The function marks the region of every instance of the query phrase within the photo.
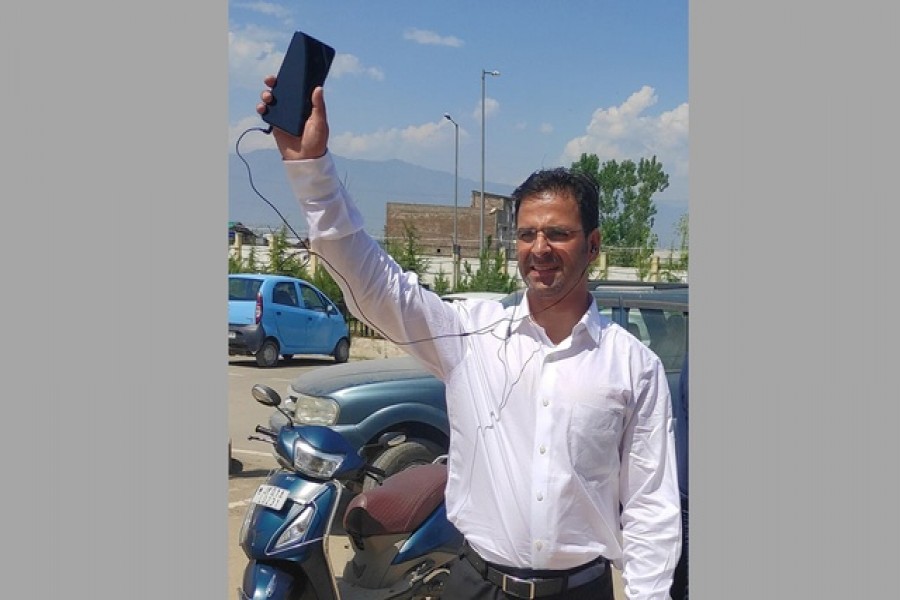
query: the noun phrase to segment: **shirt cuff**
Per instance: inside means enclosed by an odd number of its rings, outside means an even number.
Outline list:
[[[332,155],[328,152],[323,156],[315,159],[287,160],[283,161],[289,183],[306,217],[310,240],[323,239],[340,239],[363,229],[364,223],[361,214],[338,178]]]

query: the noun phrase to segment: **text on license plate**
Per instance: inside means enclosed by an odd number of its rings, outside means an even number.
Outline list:
[[[280,510],[284,504],[288,496],[288,490],[274,486],[262,484],[256,491],[252,500],[253,504],[259,504],[276,510]]]
[[[236,337],[236,333],[232,331],[228,333],[228,338],[231,339],[235,339]]]

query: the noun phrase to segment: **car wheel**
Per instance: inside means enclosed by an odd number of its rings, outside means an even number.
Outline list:
[[[267,339],[263,343],[255,355],[257,366],[266,368],[273,367],[277,364],[279,355],[279,348],[277,342],[271,339]]]
[[[396,446],[388,448],[374,459],[371,465],[382,470],[389,476],[415,465],[429,464],[443,452],[435,445],[425,440],[415,440],[404,442]],[[365,477],[362,487],[364,491],[375,487],[379,484],[370,477]]]
[[[350,343],[346,338],[342,338],[337,344],[332,354],[336,363],[344,363],[348,361],[350,352]]]

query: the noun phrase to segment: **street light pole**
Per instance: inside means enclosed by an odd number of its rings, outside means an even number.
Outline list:
[[[454,210],[453,237],[453,247],[452,252],[454,268],[453,275],[453,287],[455,291],[458,284],[459,265],[460,255],[460,247],[458,243],[458,170],[459,148],[459,125],[453,119],[450,114],[446,113],[443,116],[455,126],[455,149]]]
[[[484,251],[484,231],[485,209],[485,194],[484,190],[485,184],[485,75],[499,76],[500,72],[495,70],[489,71],[482,69],[481,80],[481,107],[482,111],[481,120],[481,187],[480,198],[481,202],[480,219],[480,256]]]

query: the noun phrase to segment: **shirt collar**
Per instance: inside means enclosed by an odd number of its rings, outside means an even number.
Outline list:
[[[530,309],[526,293],[522,292],[520,302],[511,306],[507,307],[505,311],[507,319],[498,324],[498,330],[511,333],[519,330],[525,322],[529,322]],[[572,338],[578,335],[580,331],[584,331],[588,334],[595,344],[599,344],[602,328],[602,321],[596,303],[592,301],[587,310],[573,329]]]

